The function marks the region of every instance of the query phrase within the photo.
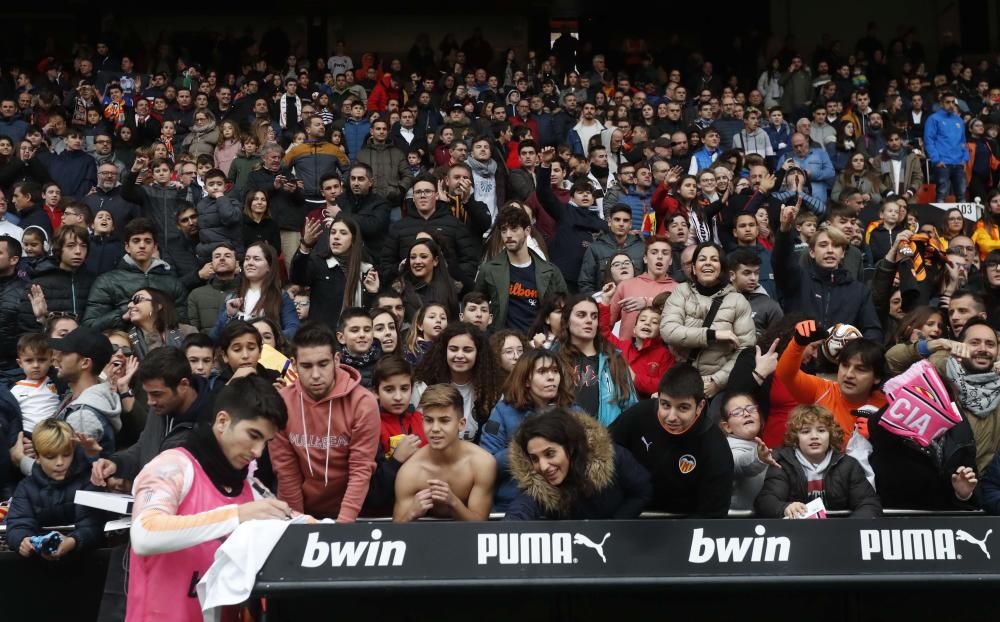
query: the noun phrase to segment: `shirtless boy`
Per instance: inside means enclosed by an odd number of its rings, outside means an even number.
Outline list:
[[[488,519],[492,501],[496,467],[494,459],[489,453],[470,442],[459,439],[458,434],[465,427],[463,397],[452,385],[439,384],[428,387],[421,396],[419,409],[423,414],[423,425],[428,444],[421,448],[400,468],[395,483],[396,498],[394,512],[394,522],[410,522],[426,515],[465,521],[483,521]]]

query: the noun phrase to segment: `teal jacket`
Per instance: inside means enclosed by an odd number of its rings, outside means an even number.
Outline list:
[[[597,413],[587,413],[593,416],[606,428],[617,420],[620,414],[638,402],[637,395],[630,377],[627,396],[621,400],[615,399],[616,391],[609,364],[608,356],[602,353],[598,357],[598,380],[600,392],[600,405]],[[552,352],[558,352],[559,344],[555,343],[552,348]],[[616,354],[620,356],[621,352],[616,350]]]

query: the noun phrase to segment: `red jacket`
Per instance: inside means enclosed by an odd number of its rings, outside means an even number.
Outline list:
[[[647,397],[651,394],[658,391],[658,387],[661,377],[675,363],[675,359],[663,341],[656,337],[646,340],[638,349],[634,344],[634,340],[621,340],[611,332],[610,313],[610,307],[605,304],[599,304],[599,326],[603,337],[620,349],[623,357],[635,373],[634,384],[637,392]]]
[[[367,109],[369,113],[374,112],[384,113],[390,99],[396,99],[401,108],[405,103],[402,92],[400,88],[393,89],[390,85],[391,77],[389,74],[384,74],[372,90],[367,101],[368,106]]]
[[[422,426],[422,413],[416,411],[412,405],[400,415],[395,415],[380,409],[381,426],[380,437],[380,448],[386,458],[391,457],[394,449],[391,438],[402,435],[415,434],[419,436],[422,442],[426,445],[427,441]]]

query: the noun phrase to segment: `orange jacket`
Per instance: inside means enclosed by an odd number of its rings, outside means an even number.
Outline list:
[[[968,184],[972,177],[972,169],[976,153],[976,145],[975,141],[968,141],[967,145],[969,153],[969,158],[965,165],[966,180]],[[990,150],[990,155],[989,167],[990,175],[989,186],[993,184],[994,175],[1000,166],[1000,159]]]
[[[869,405],[879,408],[886,404],[885,395],[879,390],[874,390],[867,400],[859,403],[851,403],[846,399],[837,383],[814,376],[801,371],[801,362],[805,348],[792,339],[780,358],[775,373],[775,378],[782,383],[793,397],[801,404],[817,404],[831,411],[835,420],[844,432],[844,439],[846,444],[856,427],[866,439],[868,435],[867,420],[856,418],[851,411]]]
[[[985,260],[989,252],[1000,249],[1000,228],[996,225],[990,226],[988,231],[986,225],[981,219],[976,224],[972,237],[973,242],[977,245],[981,260]]]

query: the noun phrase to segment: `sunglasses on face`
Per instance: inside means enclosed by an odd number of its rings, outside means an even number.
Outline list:
[[[132,348],[128,346],[114,345],[113,344],[112,349],[113,353],[121,352],[123,356],[127,357],[132,356],[133,352]]]

